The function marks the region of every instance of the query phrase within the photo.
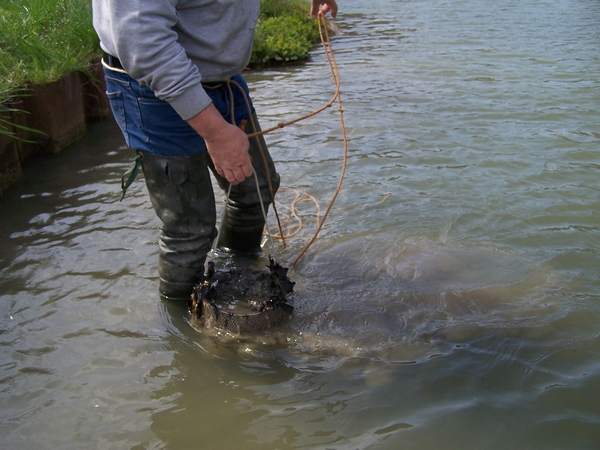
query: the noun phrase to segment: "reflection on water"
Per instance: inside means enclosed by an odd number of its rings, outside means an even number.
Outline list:
[[[597,172],[600,135],[599,91],[600,10],[597,3],[580,1],[491,3],[376,0],[369,4],[347,0],[337,21],[343,33],[335,38],[350,146],[347,174],[342,191],[317,241],[289,274],[296,283],[293,319],[283,327],[247,337],[221,336],[192,326],[184,305],[160,302],[157,296],[156,245],[158,224],[140,180],[133,184],[123,202],[119,202],[120,178],[132,158],[112,121],[95,125],[81,142],[65,152],[27,162],[26,181],[0,200],[0,429],[4,448],[259,449],[379,449],[558,448],[597,449],[600,444],[600,418],[596,400],[600,394],[599,262],[600,230]],[[287,246],[274,249],[281,264],[293,262],[314,230],[316,210],[323,210],[335,189],[341,168],[342,145],[337,112],[333,110],[267,136],[283,178],[279,209],[293,231]],[[247,74],[263,128],[308,112],[330,99],[333,88],[323,56],[318,51],[305,66]],[[304,229],[288,208],[300,194],[308,197],[297,205]]]

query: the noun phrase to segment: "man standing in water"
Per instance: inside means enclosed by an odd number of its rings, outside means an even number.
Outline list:
[[[250,60],[255,28],[260,13],[260,0],[93,0],[94,26],[100,39],[108,95],[113,113],[129,147],[138,152],[151,202],[162,224],[159,240],[159,289],[162,296],[171,299],[188,299],[199,275],[203,273],[206,256],[216,235],[216,208],[208,167],[213,171],[221,188],[230,191],[218,246],[240,252],[258,252],[265,224],[260,201],[267,207],[271,200],[269,184],[274,193],[279,185],[279,179],[263,138],[248,140],[244,128],[253,131],[246,123],[253,120],[258,125],[246,83],[240,74]],[[322,12],[337,15],[336,0],[311,0],[311,16],[315,18],[320,6]],[[257,190],[253,172],[257,174],[260,196]]]

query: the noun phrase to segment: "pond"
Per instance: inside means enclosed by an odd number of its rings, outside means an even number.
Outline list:
[[[288,273],[295,282],[294,317],[282,327],[242,338],[218,335],[193,325],[184,305],[160,301],[157,292],[157,222],[140,176],[120,203],[120,179],[133,158],[112,120],[93,125],[83,139],[61,154],[37,158],[25,164],[25,181],[0,199],[0,429],[5,449],[238,449],[552,449],[598,449],[600,445],[600,207],[598,182],[600,130],[600,3],[581,0],[435,1],[343,0],[332,45],[340,68],[343,108],[348,140],[347,168],[340,194],[316,241]],[[319,115],[266,135],[282,178],[277,210],[293,234],[285,246],[267,244],[262,264],[270,253],[289,266],[316,231],[315,211],[324,212],[335,191],[343,164],[343,140],[336,106]],[[323,52],[317,47],[307,64],[246,74],[263,129],[312,111],[330,100],[335,90]],[[293,204],[300,219],[288,219]]]

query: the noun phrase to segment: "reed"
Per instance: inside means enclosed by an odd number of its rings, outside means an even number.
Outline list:
[[[19,137],[16,131],[19,130],[44,135],[44,133],[38,130],[19,124],[15,123],[11,120],[11,114],[16,112],[23,113],[23,112],[13,106],[13,101],[19,96],[25,96],[29,94],[22,88],[14,86],[3,80],[0,80],[0,109],[0,136],[6,136],[12,138],[18,139],[24,142],[35,142]]]

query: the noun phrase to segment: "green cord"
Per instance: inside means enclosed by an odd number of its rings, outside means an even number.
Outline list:
[[[134,162],[125,173],[121,179],[121,196],[120,201],[122,201],[126,194],[126,191],[134,181],[139,171],[141,165],[141,161],[142,157],[138,154],[134,160]]]

